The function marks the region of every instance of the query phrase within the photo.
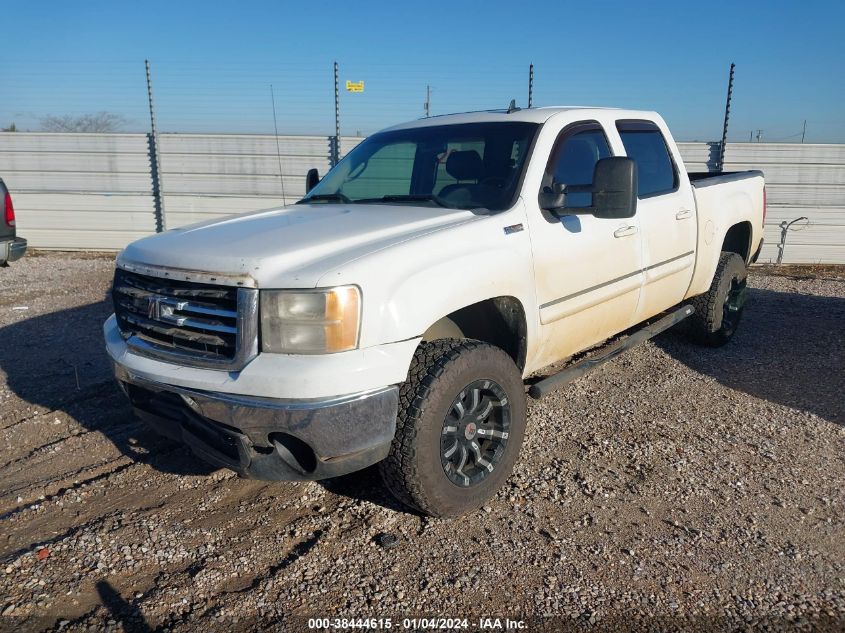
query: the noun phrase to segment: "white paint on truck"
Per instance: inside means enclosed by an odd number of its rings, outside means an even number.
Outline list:
[[[450,126],[524,123],[533,125],[530,143],[515,143],[512,163],[519,166],[512,202],[503,209],[443,208],[427,201],[304,200],[299,204],[176,229],[132,243],[118,256],[117,268],[170,279],[258,289],[313,289],[353,286],[360,291],[360,328],[356,349],[327,354],[289,354],[261,352],[235,371],[167,360],[138,348],[112,317],[105,325],[107,351],[120,369],[159,385],[255,398],[305,400],[355,394],[397,385],[406,379],[414,352],[426,332],[464,308],[505,296],[522,311],[519,369],[524,376],[592,346],[709,289],[722,251],[734,250],[748,263],[761,247],[764,213],[763,177],[758,171],[711,177],[689,175],[664,120],[654,112],[598,108],[563,107],[462,114],[424,119],[391,128],[386,133]],[[611,219],[577,211],[575,186],[566,196],[576,207],[553,213],[540,207],[539,194],[561,169],[590,179],[599,158],[631,156],[638,167],[640,189],[633,217]],[[453,151],[463,155],[449,175],[457,188],[473,179],[483,157],[465,148],[437,154],[434,168],[440,173]],[[322,180],[354,183],[357,170],[368,169],[344,160]],[[390,158],[394,167],[406,159]]]
[[[747,221],[751,228],[750,254],[756,252],[762,238],[762,178],[748,178],[699,189],[694,196],[681,156],[662,117],[653,112],[589,108],[537,108],[510,113],[472,113],[422,119],[393,129],[480,122],[527,121],[542,123],[516,204],[511,209],[489,216],[471,211],[401,205],[300,205],[233,216],[175,229],[134,242],[119,255],[117,265],[149,264],[191,277],[196,271],[215,275],[225,284],[227,276],[247,276],[259,288],[310,288],[352,283],[362,287],[363,310],[360,346],[362,350],[419,339],[429,326],[458,309],[492,297],[513,296],[522,304],[528,324],[526,375],[595,344],[709,287],[725,234],[731,226]],[[624,119],[656,122],[669,146],[679,182],[678,190],[668,195],[639,200],[636,217],[628,220],[604,220],[582,215],[553,224],[537,205],[537,194],[553,144],[564,129],[585,120],[600,123],[615,155],[627,155],[615,125]],[[273,388],[256,390],[250,366],[224,381],[215,379],[213,371],[173,365],[132,355],[112,330],[110,353],[151,377],[157,375],[174,384],[271,397],[312,397],[380,387],[386,373],[366,372],[356,363],[345,365],[332,355],[305,360],[326,367],[322,384],[299,394],[299,380],[289,387],[288,371],[297,373],[302,360],[283,355],[271,362],[263,353],[254,362],[267,367]],[[403,379],[408,364],[387,373],[394,382]],[[506,234],[503,227],[524,224],[528,230]],[[614,235],[629,225],[635,230],[621,238]],[[711,223],[709,244],[704,226]],[[405,353],[397,360],[404,363],[411,358]],[[375,382],[361,381],[362,372]]]

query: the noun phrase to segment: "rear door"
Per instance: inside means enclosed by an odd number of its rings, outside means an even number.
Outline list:
[[[566,206],[573,212],[556,215],[540,209],[536,194],[525,201],[529,208],[536,289],[540,312],[543,342],[537,362],[538,366],[554,362],[601,341],[629,327],[635,314],[642,279],[640,235],[637,217],[622,220],[598,218],[590,214],[577,213],[577,208],[591,205],[591,194],[567,195]],[[596,161],[613,155],[606,131],[599,122],[587,121],[567,126],[559,133],[551,151],[540,189],[557,183],[568,185],[591,185]]]
[[[653,120],[620,120],[615,123],[626,154],[637,163],[639,183],[637,213],[642,234],[643,286],[634,321],[640,322],[682,301],[691,280],[695,258],[695,247],[697,232],[696,205],[683,165],[670,148],[669,137]]]

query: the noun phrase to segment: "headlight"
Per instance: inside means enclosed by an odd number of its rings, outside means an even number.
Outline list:
[[[260,304],[262,351],[274,353],[311,354],[339,352],[357,348],[360,325],[361,302],[360,291],[356,286],[341,286],[329,289],[309,291],[265,290],[260,292]]]

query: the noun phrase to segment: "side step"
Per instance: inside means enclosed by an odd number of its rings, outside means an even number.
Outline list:
[[[597,367],[635,346],[648,340],[673,326],[693,314],[695,308],[689,304],[675,310],[659,320],[637,330],[627,337],[598,350],[595,355],[581,360],[557,373],[547,377],[530,386],[528,392],[531,397],[539,399],[556,389],[561,387],[585,375]]]

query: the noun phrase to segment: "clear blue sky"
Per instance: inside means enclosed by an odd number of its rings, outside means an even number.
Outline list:
[[[365,80],[364,95],[342,93],[342,133],[369,132],[421,114],[427,84],[432,85],[432,113],[505,106],[512,97],[525,106],[528,63],[535,63],[535,103],[609,105],[660,110],[681,140],[714,140],[720,136],[729,63],[738,64],[729,139],[748,140],[750,130],[763,129],[763,140],[797,140],[807,119],[807,142],[845,142],[845,2],[557,2],[553,1],[421,2],[263,2],[157,1],[111,2],[3,2],[3,42],[0,52],[0,126],[15,121],[20,128],[37,129],[42,115],[110,110],[126,116],[126,131],[144,131],[148,125],[142,60],[151,59],[160,127],[172,131],[272,132],[269,84],[274,84],[280,133],[331,133],[334,125],[331,63],[339,60],[342,80]]]

